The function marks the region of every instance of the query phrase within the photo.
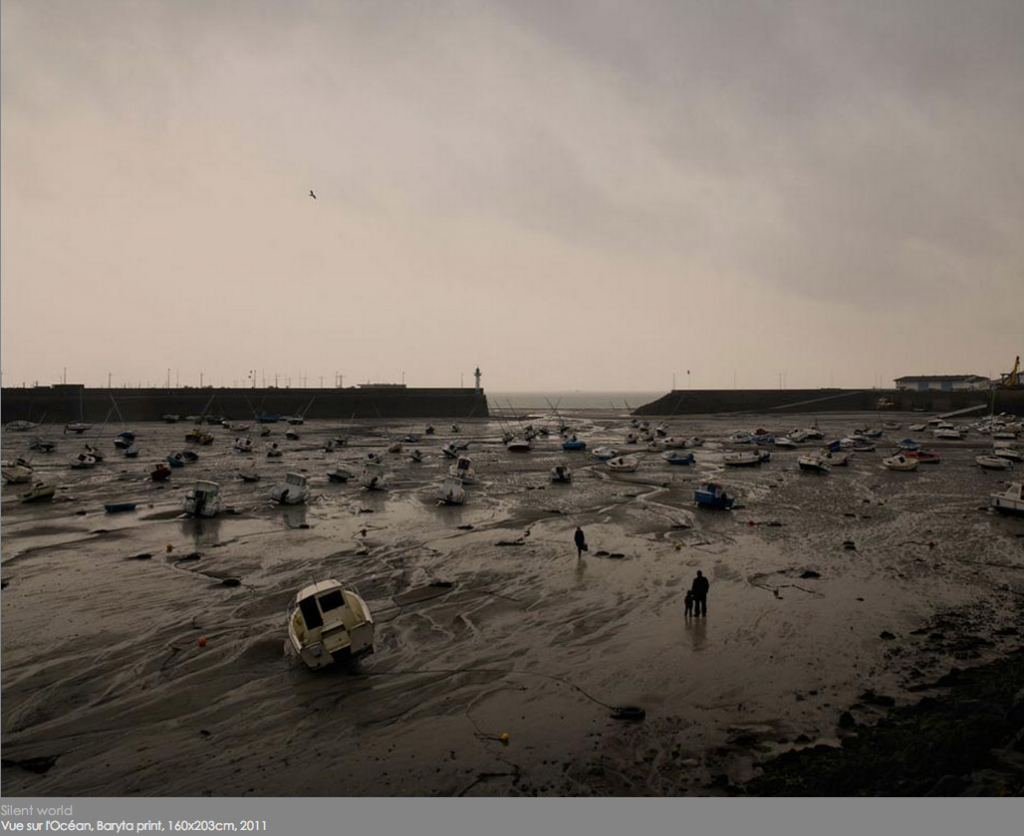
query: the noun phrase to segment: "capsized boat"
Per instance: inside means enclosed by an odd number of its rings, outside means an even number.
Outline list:
[[[571,470],[568,465],[562,464],[552,466],[550,473],[551,483],[572,483],[572,475]]]
[[[694,463],[695,458],[693,453],[683,453],[676,450],[667,450],[661,454],[661,457],[671,465],[689,465]]]
[[[449,476],[443,482],[438,499],[441,504],[460,505],[464,504],[466,493],[461,480],[457,477]]]
[[[1024,516],[1024,483],[1011,483],[1005,492],[990,494],[991,507],[998,512],[1007,514]]]
[[[286,474],[284,482],[276,485],[271,489],[270,496],[272,500],[281,504],[303,504],[308,497],[309,491],[305,475],[292,472]]]
[[[27,492],[21,494],[19,498],[22,503],[29,503],[39,501],[51,500],[55,493],[56,487],[52,484],[41,481],[37,481]]]
[[[209,518],[214,516],[219,512],[221,503],[220,496],[220,487],[218,483],[206,480],[197,480],[191,490],[185,497],[182,504],[185,512],[188,516]]]
[[[295,652],[310,669],[326,667],[336,662],[373,652],[374,625],[368,606],[354,587],[348,589],[335,579],[326,579],[302,588],[295,597],[288,619],[289,641]]]
[[[721,510],[728,510],[734,505],[734,497],[728,495],[722,487],[716,483],[710,482],[703,482],[694,492],[694,500],[699,507]]]
[[[915,459],[909,458],[901,453],[896,455],[882,459],[882,465],[887,469],[899,472],[908,472],[916,470],[919,462]]]

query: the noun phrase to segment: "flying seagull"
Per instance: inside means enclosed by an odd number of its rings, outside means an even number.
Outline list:
[[[309,196],[314,199],[316,199],[316,196],[312,189],[309,192]]]

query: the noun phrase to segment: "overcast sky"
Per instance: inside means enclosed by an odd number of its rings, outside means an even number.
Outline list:
[[[480,365],[485,389],[508,390],[658,390],[689,383],[694,388],[795,387],[887,385],[900,374],[1006,372],[1024,348],[1024,10],[1023,2],[624,2],[391,2],[2,0],[0,57],[0,332],[4,385],[70,380],[96,384],[177,380],[183,384],[244,382],[250,371],[279,384],[391,381],[427,386],[457,385]]]

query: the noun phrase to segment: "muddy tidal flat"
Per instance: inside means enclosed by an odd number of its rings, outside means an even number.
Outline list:
[[[523,419],[553,428],[528,454],[506,452],[498,420],[466,421],[424,436],[425,423],[315,421],[296,428],[299,440],[287,440],[281,423],[247,455],[231,449],[237,433],[214,426],[212,446],[186,445],[187,423],[134,425],[140,457],[126,460],[113,447],[110,427],[101,438],[53,433],[58,450],[32,459],[39,476],[59,486],[52,503],[20,504],[21,484],[2,488],[2,788],[4,796],[718,795],[744,787],[778,754],[841,743],[894,709],[916,703],[952,669],[984,665],[1021,648],[1024,631],[1024,521],[989,513],[989,494],[1022,477],[1021,467],[993,475],[973,463],[991,442],[975,433],[960,441],[938,441],[904,429],[926,415],[884,415],[905,425],[825,476],[799,471],[796,450],[772,449],[771,461],[755,468],[724,468],[730,433],[762,427],[778,434],[816,422],[830,440],[882,420],[877,413],[708,417],[668,422],[671,436],[704,436],[692,466],[672,466],[656,452],[624,444],[630,417],[610,410],[564,414],[588,450],[563,453],[552,415]],[[357,586],[377,622],[375,653],[352,665],[311,672],[287,650],[286,610],[299,587],[329,577]],[[436,497],[451,462],[440,448],[466,440],[477,477],[462,506],[440,506]],[[381,453],[391,480],[386,492],[327,481],[335,464],[357,470],[369,452]],[[197,478],[220,482],[226,511],[212,519],[183,519],[180,501]],[[908,473],[886,471],[880,461],[905,436],[919,437],[943,459]],[[292,470],[310,479],[307,504],[282,508],[269,501],[270,488]],[[733,511],[696,509],[692,490],[711,477],[738,498]],[[683,597],[698,569],[711,579],[707,618],[684,618]],[[591,453],[603,445],[641,457],[636,473],[614,473]],[[200,457],[159,484],[148,473],[168,454],[188,447]],[[102,448],[106,460],[88,471],[68,468],[86,440]],[[27,435],[3,432],[3,459],[26,454]],[[557,463],[573,468],[573,484],[551,484],[548,472]],[[591,549],[579,562],[572,541],[579,524]],[[263,478],[243,483],[237,469],[253,463]],[[105,503],[136,502],[134,512],[105,513]],[[418,438],[392,454],[387,446],[408,434]],[[264,457],[272,440],[285,450],[279,459]],[[332,453],[323,446],[340,435],[349,443]]]

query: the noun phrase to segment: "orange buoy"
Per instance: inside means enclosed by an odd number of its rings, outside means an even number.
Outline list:
[[[200,637],[197,642],[199,647],[205,647],[207,644],[207,638],[205,637]]]
[[[509,732],[503,732],[500,736],[500,740],[504,745],[508,745],[510,737]]]

